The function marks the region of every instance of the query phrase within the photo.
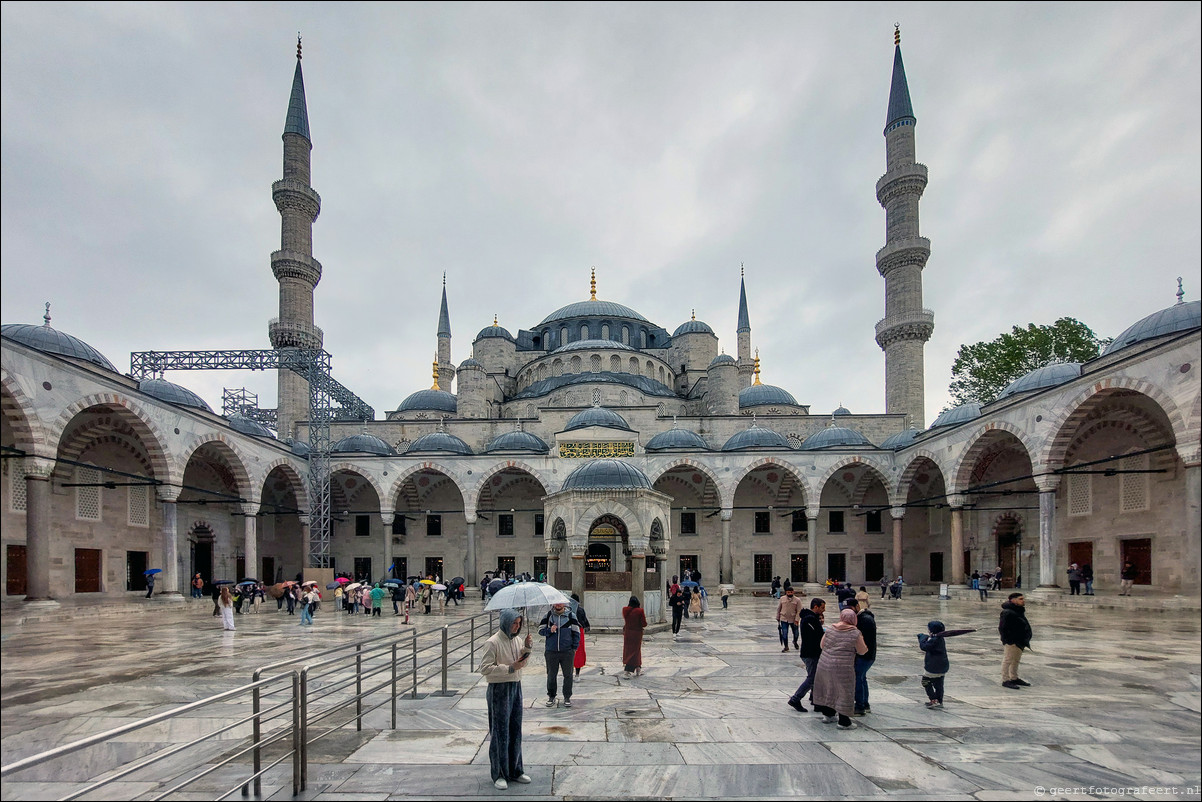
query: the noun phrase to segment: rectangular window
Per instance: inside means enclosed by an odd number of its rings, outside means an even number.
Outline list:
[[[148,568],[149,553],[145,551],[127,551],[127,568],[126,587],[127,591],[145,591],[147,587],[147,578],[145,572]]]
[[[844,511],[828,511],[828,520],[829,526],[828,531],[832,533],[845,533]]]
[[[497,537],[514,537],[514,514],[504,513],[498,515],[497,522]]]
[[[766,511],[760,512],[758,511],[754,513],[754,534],[770,534],[771,530],[771,513]]]
[[[1069,474],[1068,491],[1069,516],[1086,516],[1092,514],[1092,474]]]
[[[429,514],[426,519],[427,537],[440,537],[442,534],[441,519],[441,515],[435,514]]]
[[[370,537],[371,533],[371,515],[355,515],[355,535],[358,537]]]
[[[442,557],[427,557],[425,560],[425,572],[428,577],[433,578],[442,576],[443,566],[443,561]]]
[[[505,572],[507,576],[512,577],[516,572],[516,558],[513,556],[500,556],[498,559],[498,570]]]
[[[866,513],[865,517],[866,525],[866,532],[871,533],[878,534],[883,532],[882,510],[874,510]]]
[[[401,513],[396,513],[391,524],[391,535],[402,536],[407,535],[406,524],[407,518]]]
[[[753,557],[753,581],[759,583],[771,583],[773,575],[773,558],[771,554],[755,554]]]
[[[76,491],[76,518],[80,520],[101,521],[101,502],[100,471],[91,467],[78,466],[75,473]]]
[[[808,520],[804,510],[794,510],[791,516],[791,531],[794,533],[808,533]]]
[[[944,581],[943,566],[943,552],[931,552],[929,555],[929,569],[930,581],[934,583],[940,583]]]
[[[355,557],[353,562],[354,568],[354,577],[356,581],[367,582],[373,581],[372,568],[372,558],[368,557]]]
[[[808,559],[808,554],[792,554],[790,557],[790,578],[792,582],[809,582]]]
[[[534,535],[537,537],[543,537],[545,534],[545,515],[542,513],[534,513]]]
[[[130,526],[149,528],[150,487],[145,485],[135,485],[128,487],[128,522]]]
[[[4,465],[5,471],[9,478],[10,497],[10,511],[17,513],[27,512],[27,488],[24,471],[11,468],[9,464],[12,460],[5,460]]]
[[[678,576],[683,577],[685,571],[687,570],[691,572],[697,570],[698,566],[698,556],[694,554],[683,554],[679,556],[679,571]]]
[[[1121,513],[1146,511],[1149,507],[1149,474],[1143,471],[1149,470],[1150,462],[1148,454],[1123,458],[1119,463],[1121,471],[1140,471],[1136,473],[1120,473],[1119,507]]]
[[[392,570],[392,577],[400,579],[404,579],[408,577],[407,562],[407,557],[396,557],[394,560]]]
[[[680,515],[680,520],[679,533],[682,535],[697,535],[696,520],[696,513],[690,512],[682,512]]]

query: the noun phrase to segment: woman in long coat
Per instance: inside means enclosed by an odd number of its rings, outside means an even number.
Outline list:
[[[623,633],[623,662],[626,674],[641,674],[641,649],[644,629],[648,626],[645,613],[641,607],[639,599],[632,595],[627,606],[623,608],[622,613],[624,622]]]
[[[580,638],[578,647],[574,657],[573,664],[575,675],[579,676],[581,669],[586,665],[587,657],[585,643],[585,636],[591,628],[586,612],[582,605],[577,594],[572,594],[572,612],[576,616],[580,626]]]
[[[234,602],[227,585],[222,585],[217,603],[220,610],[223,625],[223,629],[227,631],[235,631],[234,616]]]
[[[812,696],[816,710],[824,715],[823,723],[833,723],[838,713],[838,726],[843,729],[849,729],[853,727],[850,717],[854,707],[855,677],[855,656],[867,654],[868,648],[861,633],[857,628],[857,613],[850,607],[840,611],[840,620],[828,628],[821,642],[822,651],[815,674]]]

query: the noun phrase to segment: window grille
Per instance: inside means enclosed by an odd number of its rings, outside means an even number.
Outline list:
[[[1069,502],[1069,516],[1086,516],[1092,514],[1092,474],[1069,474],[1069,484],[1068,488]]]
[[[27,511],[27,486],[23,470],[10,469],[10,460],[4,462],[4,468],[9,477],[10,499],[10,511],[20,513]]]
[[[85,485],[76,487],[76,516],[77,520],[101,521],[101,503],[100,470],[79,465],[76,470],[76,484]]]
[[[1149,473],[1122,473],[1120,477],[1120,513],[1145,511],[1149,509]],[[1144,454],[1124,458],[1120,462],[1120,469],[1124,471],[1148,471],[1150,464],[1150,455]]]
[[[128,487],[128,522],[130,526],[143,527],[149,527],[150,487],[145,485],[137,485]]]

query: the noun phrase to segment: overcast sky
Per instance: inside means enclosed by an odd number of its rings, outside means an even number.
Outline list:
[[[131,350],[269,347],[266,322],[279,313],[269,254],[280,247],[280,223],[269,189],[281,176],[281,139],[300,30],[312,140],[313,186],[322,198],[313,251],[325,270],[314,303],[337,378],[383,414],[430,381],[442,273],[446,270],[455,363],[470,356],[472,339],[496,315],[508,329],[530,328],[560,306],[588,298],[589,268],[596,265],[599,298],[628,305],[671,332],[695,310],[734,354],[740,263],[745,263],[750,317],[766,383],[781,385],[818,415],[842,403],[857,413],[884,411],[884,358],[873,337],[885,303],[873,255],[884,244],[885,216],[873,193],[885,164],[883,132],[897,21],[915,110],[918,160],[930,167],[920,229],[932,242],[923,288],[937,325],[926,350],[927,423],[946,405],[951,363],[960,345],[993,338],[1013,325],[1076,317],[1105,337],[1174,302],[1177,276],[1184,276],[1187,300],[1200,297],[1200,4],[610,4],[502,5],[334,4],[74,5],[5,2],[0,12],[2,52],[2,322],[40,324],[43,301],[52,301],[53,327],[89,342],[125,372]],[[176,372],[166,377],[194,389],[219,411],[222,386],[247,386],[274,407],[275,381],[262,374]]]

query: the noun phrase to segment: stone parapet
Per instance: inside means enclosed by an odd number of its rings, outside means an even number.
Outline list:
[[[320,214],[321,199],[317,192],[302,182],[290,179],[283,179],[272,183],[272,197],[278,210],[281,214],[288,210],[298,211],[309,217],[311,221],[315,221]]]
[[[301,322],[291,321],[282,321],[276,317],[269,321],[269,337],[273,348],[289,348],[320,349],[323,345],[324,333],[319,327]]]
[[[319,283],[322,273],[322,267],[319,261],[308,255],[297,251],[281,250],[271,253],[271,261],[272,269],[276,279],[294,278],[302,280],[314,287]]]
[[[892,315],[883,319],[876,324],[876,341],[883,351],[889,345],[895,342],[905,340],[929,341],[932,335],[934,326],[934,314],[932,310],[926,309],[920,309],[909,312]]]
[[[928,171],[925,165],[918,163],[910,163],[889,171],[879,179],[876,185],[876,196],[880,205],[885,206],[895,198],[902,195],[915,194],[921,196],[928,182]]]
[[[876,263],[879,273],[883,276],[899,267],[912,266],[924,268],[930,254],[930,240],[924,237],[914,237],[891,241],[876,253]]]

